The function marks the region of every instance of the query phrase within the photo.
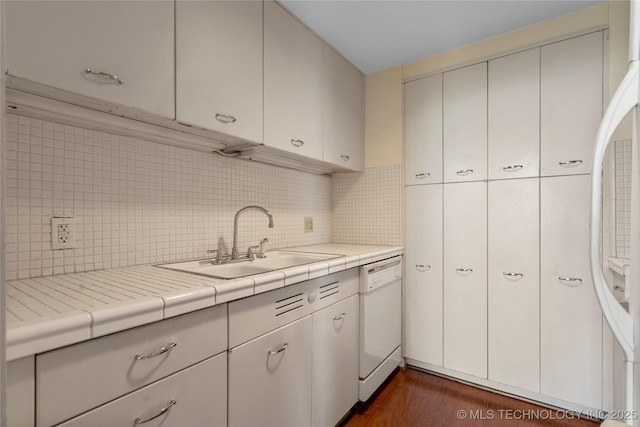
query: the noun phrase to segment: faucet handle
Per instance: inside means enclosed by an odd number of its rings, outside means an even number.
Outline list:
[[[264,253],[264,248],[265,244],[269,242],[268,238],[265,237],[265,238],[260,241],[259,244],[259,251],[257,255],[258,258],[266,258],[266,256]]]
[[[216,249],[211,249],[206,251],[207,253],[214,254],[215,252],[215,263],[221,263],[222,261],[222,254],[220,250]]]
[[[257,244],[256,246],[252,246],[248,247],[247,253],[246,256],[249,259],[255,259],[255,255],[256,256],[253,251],[257,249],[259,250],[259,246]]]

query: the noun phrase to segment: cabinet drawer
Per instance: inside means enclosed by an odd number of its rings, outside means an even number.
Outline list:
[[[226,350],[227,336],[227,305],[220,305],[137,328],[38,355],[36,359],[36,382],[37,426],[43,426],[58,423],[146,385],[221,352]],[[177,345],[162,354],[153,355],[172,343]],[[60,384],[68,384],[64,394],[60,393]],[[138,356],[152,356],[138,360]]]
[[[227,353],[225,352],[123,397],[75,418],[60,425],[66,427],[75,427],[88,426],[97,427],[126,426],[137,425],[136,419],[140,421],[150,420],[145,425],[150,427],[157,426],[169,427],[200,426],[221,427],[226,426]],[[170,408],[155,419],[148,420],[158,414],[165,408]]]

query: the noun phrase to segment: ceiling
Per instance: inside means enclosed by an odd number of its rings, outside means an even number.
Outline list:
[[[281,0],[282,4],[366,74],[407,63],[497,35],[606,2],[606,0],[364,0]]]

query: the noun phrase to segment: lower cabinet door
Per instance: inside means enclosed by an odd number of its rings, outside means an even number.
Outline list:
[[[80,427],[89,426],[93,427],[134,426],[140,424],[147,426],[178,427],[200,426],[223,427],[227,425],[227,353],[225,352],[168,377],[70,420],[60,425],[66,427]]]
[[[601,408],[603,387],[602,379],[603,371],[602,351],[603,329],[602,314],[595,295],[590,272],[589,255],[589,233],[590,175],[541,178],[541,383],[541,393],[552,397],[594,408]]]
[[[312,316],[308,316],[229,350],[229,427],[248,427],[257,426],[264,427],[309,426],[311,422],[312,333]]]
[[[359,298],[357,294],[349,298],[317,312],[313,314],[313,365],[312,388],[312,427],[329,427],[337,424],[358,400],[358,386]]]

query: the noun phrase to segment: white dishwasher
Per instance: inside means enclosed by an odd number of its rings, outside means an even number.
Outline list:
[[[402,255],[361,266],[360,295],[360,369],[359,400],[363,402],[367,400],[394,370],[401,363],[401,307]]]

